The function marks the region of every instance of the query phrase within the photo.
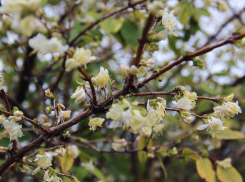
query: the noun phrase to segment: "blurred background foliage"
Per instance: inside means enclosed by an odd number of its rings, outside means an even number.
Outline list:
[[[32,49],[26,44],[29,38],[15,30],[11,29],[11,16],[0,15],[0,68],[3,73],[4,88],[8,95],[11,105],[19,107],[27,117],[36,118],[45,113],[45,108],[50,101],[44,99],[44,90],[50,88],[59,102],[64,104],[66,108],[71,110],[73,116],[83,110],[83,104],[77,106],[70,97],[82,80],[78,71],[64,72],[64,58],[60,57],[56,62],[51,54],[42,55],[38,53],[30,56]],[[87,118],[69,129],[72,137],[68,138],[60,137],[48,141],[40,146],[44,148],[51,147],[55,144],[62,144],[75,143],[79,148],[80,152],[79,156],[68,170],[67,174],[75,175],[81,181],[90,182],[100,180],[111,182],[136,181],[166,181],[170,182],[177,181],[202,181],[197,172],[195,162],[180,154],[176,156],[164,156],[149,158],[143,162],[138,160],[137,153],[128,153],[98,152],[92,149],[88,149],[81,141],[91,141],[104,140],[109,141],[125,137],[129,144],[129,149],[137,148],[134,135],[129,132],[118,129],[114,130],[110,120],[106,121],[102,128],[94,132],[89,130]],[[227,38],[243,26],[245,19],[245,2],[241,0],[165,0],[165,11],[169,12],[173,10],[179,21],[177,28],[178,37],[170,37],[157,43],[159,50],[153,51],[148,45],[143,56],[146,59],[153,58],[156,62],[156,66],[147,73],[151,74],[156,68],[161,68],[181,56],[187,51],[194,51],[202,47]],[[141,35],[148,13],[145,3],[141,3],[100,22],[75,41],[74,46],[89,48],[98,59],[89,65],[86,71],[91,75],[98,74],[100,66],[107,68],[112,80],[116,80],[116,87],[120,90],[126,79],[120,71],[119,64],[129,65],[137,49],[138,44],[137,40]],[[141,91],[171,91],[175,86],[182,85],[188,90],[195,92],[200,96],[213,97],[226,96],[231,93],[235,94],[234,101],[238,100],[243,111],[245,104],[245,64],[240,60],[233,62],[233,45],[226,45],[199,57],[206,62],[206,70],[201,70],[193,66],[191,62],[185,62],[162,75],[162,81],[155,80],[148,83]],[[68,44],[81,32],[102,16],[118,10],[138,1],[106,0],[43,0],[43,12],[42,19],[52,32],[52,36],[60,38],[64,44]],[[176,141],[165,149],[170,150],[174,147],[178,149],[187,147],[195,151],[200,151],[213,158],[221,160],[231,156],[233,166],[238,170],[245,180],[245,146],[243,137],[239,135],[237,140],[231,140],[234,133],[214,138],[207,135],[193,135],[180,141]],[[154,147],[163,144],[178,136],[184,135],[193,130],[202,122],[198,118],[190,125],[180,122],[177,115],[173,116],[173,112],[169,112],[164,119],[165,126],[163,134],[152,140]],[[1,181],[42,181],[43,174],[32,176],[28,173],[22,173],[16,170],[12,170],[3,177]],[[19,138],[21,148],[33,140],[41,133],[24,121],[23,126],[23,137]],[[245,133],[244,114],[240,114],[223,124],[230,129]],[[212,113],[215,103],[205,100],[198,100],[194,112],[199,115]],[[80,164],[91,160],[95,163],[96,169],[93,174],[88,171]],[[5,133],[0,135],[0,146],[10,146],[10,142]],[[111,142],[100,142],[93,144],[100,149],[111,149]],[[133,101],[145,102],[154,96],[146,97],[129,98]],[[171,107],[172,96],[163,96],[167,101],[167,106]],[[99,100],[104,99],[104,91],[97,90]],[[62,164],[57,159],[53,162],[58,170]],[[54,122],[54,113],[48,115],[50,124]],[[1,154],[0,163],[8,156]],[[95,117],[106,117],[103,113]],[[111,92],[110,86],[107,87],[107,93]],[[161,26],[157,25],[156,29],[160,30]],[[166,167],[163,171],[161,163]],[[70,181],[64,177],[63,181]],[[214,162],[212,167],[217,168]],[[140,81],[144,78],[140,78],[136,81]],[[0,132],[4,133],[2,127]]]

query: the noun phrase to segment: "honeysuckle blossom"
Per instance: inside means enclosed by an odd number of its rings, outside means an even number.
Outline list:
[[[23,116],[23,112],[21,111],[15,111],[14,114],[14,118],[17,122],[18,121],[22,120]]]
[[[152,59],[150,59],[144,64],[148,67],[154,67],[155,63],[156,62]]]
[[[43,29],[45,28],[41,21],[34,16],[33,15],[29,15],[29,16],[24,17],[26,18],[21,19],[19,27],[21,31],[21,33],[28,37],[32,35],[37,28],[41,28]],[[18,28],[17,26],[16,28]]]
[[[193,122],[193,118],[191,114],[192,113],[185,111],[187,112],[183,111],[185,112],[180,112],[181,117],[184,122],[188,123],[188,124]]]
[[[140,66],[142,67],[138,68],[138,70],[136,74],[136,76],[137,78],[142,77],[147,73],[147,70],[145,66]]]
[[[74,99],[75,98],[76,98],[75,103],[79,103],[85,100],[87,96],[87,95],[84,88],[82,87],[77,87],[76,91],[75,92],[75,93],[70,97]]]
[[[99,89],[102,88],[103,88],[108,84],[109,80],[109,74],[107,69],[104,69],[101,65],[100,70],[100,71],[98,75],[94,77],[93,76],[91,80],[93,84],[93,85],[97,86]]]
[[[66,64],[65,65],[67,73],[68,72],[78,67],[79,66],[80,66],[79,62],[77,61],[73,58],[70,58],[66,60]]]
[[[39,34],[34,37],[30,39],[29,39],[28,43],[34,50],[34,52],[39,52],[43,54],[48,53],[53,53],[51,54],[58,53],[63,53],[68,50],[69,46],[67,45],[63,45],[59,39],[55,37],[48,39],[44,36],[45,35]]]
[[[68,111],[64,111],[60,110],[59,112],[58,121],[57,119],[57,124],[62,123],[63,123],[65,119],[70,117],[71,110],[70,112],[70,110]]]
[[[88,125],[90,126],[90,130],[91,130],[95,131],[97,128],[98,127],[102,127],[102,125],[105,120],[106,119],[100,118],[94,118],[90,120]]]
[[[146,119],[140,112],[141,111],[135,110],[132,112],[131,118],[130,116],[131,120],[129,124],[129,125],[131,128],[134,134],[135,132],[135,134],[139,133],[143,126],[145,125]]]
[[[63,180],[57,176],[55,172],[51,171],[49,169],[45,171],[44,176],[43,178],[45,182],[47,181],[48,182],[62,182]]]
[[[146,126],[151,127],[157,124],[159,124],[159,123],[161,120],[162,119],[161,116],[160,112],[156,111],[158,110],[152,109],[154,108],[150,106],[150,102],[148,99],[147,106],[147,110],[148,112],[146,117],[147,119]]]
[[[123,73],[123,75],[127,76],[128,75],[130,71],[129,67],[124,64],[120,64],[120,68],[122,73]]]
[[[173,101],[172,102],[175,106],[176,108],[180,109],[184,109],[189,110],[193,108],[192,104],[190,100],[186,98],[182,98],[177,101],[179,102]]]
[[[115,121],[119,121],[121,118],[123,112],[123,108],[118,104],[112,104],[111,108],[109,110],[106,114],[106,118],[110,118]]]
[[[1,114],[3,115],[0,115],[0,124],[5,121],[6,118],[5,115]]]
[[[157,102],[157,106],[156,110],[157,110],[159,116],[163,118],[165,115],[166,110],[165,112],[166,100],[164,104],[164,102]]]
[[[76,157],[78,156],[80,151],[79,150],[77,146],[75,145],[69,145],[67,149],[69,154],[74,158],[78,158]]]
[[[16,140],[18,136],[19,137],[22,137],[23,133],[21,131],[22,125],[17,124],[14,120],[14,119],[9,120],[11,121],[7,120],[6,120],[3,122],[2,123],[6,132],[8,132],[10,137],[10,140]]]
[[[186,90],[185,89],[183,97],[189,99],[190,100],[194,100],[192,101],[197,100],[197,93],[195,92],[190,92]]]
[[[172,35],[177,37],[178,36],[176,32],[175,33],[175,28],[178,22],[177,18],[173,16],[174,11],[171,11],[169,14],[166,12],[163,13],[162,19],[162,23],[165,28],[166,29],[162,31],[158,33],[158,34],[162,36],[164,40],[166,39],[168,34]]]
[[[50,155],[46,153],[43,155],[38,154],[37,153],[36,158],[34,161],[36,161],[38,166],[31,174],[33,175],[37,174],[40,169],[43,168],[41,169],[46,169],[51,166],[52,166],[52,155]]]
[[[224,168],[227,168],[232,167],[231,162],[231,158],[227,158],[221,161],[216,161],[216,163],[220,166]]]
[[[37,11],[40,7],[41,0],[2,0],[1,2],[0,13],[8,14],[12,14],[21,13],[26,9],[28,9],[32,11]]]
[[[225,103],[227,102],[225,102],[221,105],[223,106],[218,106],[213,108],[214,110],[214,114],[221,118],[222,120],[224,117],[231,118],[229,117],[233,117],[236,115],[234,114],[242,113],[242,111],[238,104],[238,100],[236,103],[230,102]]]
[[[142,127],[141,132],[140,130],[140,135],[146,137],[150,137],[152,132],[152,128],[146,127]]]
[[[202,126],[197,127],[197,130],[203,130],[208,128],[209,126],[210,128],[213,132],[212,137],[215,137],[215,134],[218,133],[223,130],[227,128],[228,127],[224,127],[223,125],[223,121],[221,119],[217,118],[211,117],[211,119],[208,119],[208,123],[206,124],[200,125]]]
[[[164,124],[160,123],[160,124],[154,126],[153,129],[154,133],[159,134],[157,133],[162,133],[163,127],[164,129]]]
[[[233,100],[234,96],[234,94],[232,92],[231,94],[227,96],[222,98],[223,101],[225,102],[229,102]]]
[[[87,64],[92,61],[97,59],[96,58],[95,56],[91,56],[92,54],[91,50],[89,49],[81,48],[77,48],[73,56],[73,59],[80,64],[78,65],[80,66],[84,66],[86,70],[86,68]]]
[[[89,163],[82,163],[82,166],[87,170],[91,172],[95,171],[94,170],[94,167],[93,162],[91,159]]]
[[[65,155],[66,151],[66,149],[62,147],[60,147],[60,148],[55,150],[56,155],[58,155],[62,157]]]
[[[118,150],[123,147],[126,147],[127,145],[127,141],[124,139],[120,139],[118,140],[114,140],[112,143],[112,147],[114,150]]]

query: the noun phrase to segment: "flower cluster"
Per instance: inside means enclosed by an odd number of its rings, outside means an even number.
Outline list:
[[[69,46],[67,45],[63,45],[60,40],[56,37],[51,37],[53,38],[48,39],[43,35],[41,34],[39,34],[34,37],[30,39],[29,39],[28,43],[34,50],[34,52],[39,52],[43,54],[48,53],[53,53],[51,54],[58,53],[63,53],[68,50]]]
[[[85,66],[85,70],[87,65],[87,64],[92,61],[97,59],[96,58],[95,56],[91,56],[92,54],[91,50],[82,48],[77,48],[72,58],[69,58],[66,62],[66,66],[65,64],[66,70],[66,71],[70,71],[80,66]]]
[[[227,128],[223,126],[224,121],[223,121],[225,117],[227,118],[234,117],[236,113],[237,114],[242,112],[241,109],[238,104],[238,100],[236,103],[232,102],[230,102],[233,98],[234,94],[232,94],[222,99],[225,101],[229,101],[227,102],[223,102],[222,106],[220,106],[214,107],[214,112],[207,121],[207,123],[202,125],[197,128],[198,130],[202,130],[207,129],[205,128],[211,129],[212,135],[214,138],[216,134],[223,130]]]
[[[32,176],[33,175],[37,174],[40,170],[42,167],[42,169],[46,169],[50,167],[51,165],[52,167],[52,160],[53,154],[51,153],[46,152],[44,155],[37,154],[36,157],[37,158],[33,161],[37,162],[38,167],[32,172]]]
[[[7,14],[12,16],[12,28],[18,31],[20,31],[23,35],[27,36],[31,36],[34,32],[34,31],[38,29],[45,30],[45,27],[41,21],[37,18],[36,17],[41,14],[42,10],[40,7],[40,5],[42,1],[40,0],[2,0],[1,2],[2,6],[0,8],[0,13],[2,13]]]
[[[108,83],[110,78],[109,75],[108,70],[103,68],[101,65],[99,74],[94,77],[93,76],[91,80],[93,84],[94,85],[98,87],[98,89],[102,88],[106,88],[105,87]]]
[[[164,101],[158,101],[154,103],[154,107],[150,106],[150,102],[148,99],[147,107],[147,111],[142,111],[136,107],[137,103],[132,103],[132,106],[126,99],[122,99],[124,100],[116,104],[113,104],[109,111],[108,113],[107,111],[106,117],[111,119],[114,121],[114,125],[115,127],[117,123],[121,123],[124,129],[129,129],[132,133],[139,134],[139,133],[143,136],[149,137],[152,133],[153,132],[156,134],[161,133],[164,126],[162,122],[165,114],[165,107],[166,102]]]

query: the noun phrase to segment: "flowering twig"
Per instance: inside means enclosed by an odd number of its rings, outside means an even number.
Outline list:
[[[232,44],[238,40],[243,38],[244,36],[245,38],[245,33],[244,33],[237,35],[233,35],[229,38],[227,40],[221,41],[213,45],[206,46],[196,51],[191,53],[186,56],[184,56],[178,59],[172,63],[159,70],[159,71],[154,73],[149,77],[140,82],[139,82],[135,85],[138,89],[142,87],[147,83],[152,80],[155,79],[162,74],[166,72],[172,68],[182,63],[182,62],[191,60],[191,59],[209,52],[216,48],[220,47],[227,44]]]
[[[63,146],[57,146],[53,147],[44,149],[37,149],[36,151],[29,155],[23,158],[26,159],[27,159],[37,154],[41,151],[47,152],[45,151],[47,151],[56,149],[61,147]]]
[[[38,123],[24,116],[23,118],[25,118],[23,119],[31,123],[36,126],[36,127],[41,129],[43,132],[48,133],[50,132],[42,126],[41,125],[38,121]],[[0,109],[0,113],[1,113],[8,116],[12,116],[14,115],[10,112],[5,111]]]
[[[86,80],[87,81],[88,81],[90,86],[93,98],[92,101],[94,105],[97,105],[97,102],[95,89],[93,83],[92,85],[91,77],[86,73],[88,72],[84,71],[81,67],[79,67],[77,68],[80,73],[82,73]]]
[[[151,13],[148,18],[141,37],[138,41],[139,42],[139,46],[138,46],[136,58],[134,59],[133,64],[134,66],[138,67],[141,59],[142,53],[144,52],[147,41],[147,35],[150,28],[152,24],[154,17]],[[134,75],[130,74],[127,80],[127,85],[129,88],[132,84],[134,80]]]

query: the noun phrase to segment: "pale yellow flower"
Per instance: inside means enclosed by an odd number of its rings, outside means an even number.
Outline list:
[[[92,80],[91,80],[93,84],[94,85],[98,87],[99,88],[103,88],[108,84],[109,80],[109,74],[107,69],[104,69],[101,65],[100,70],[100,71],[98,75],[94,77],[92,77]]]
[[[100,118],[94,118],[90,120],[88,125],[90,126],[90,130],[91,130],[95,131],[97,128],[98,127],[102,127],[102,125],[105,120],[106,119]]]
[[[233,117],[236,115],[234,114],[242,113],[242,111],[238,104],[238,100],[236,103],[230,102],[225,103],[227,102],[225,102],[221,105],[223,106],[218,106],[213,108],[214,110],[214,114],[219,116],[222,120],[224,117],[231,118],[229,117]]]
[[[227,158],[221,161],[216,161],[216,163],[220,166],[224,168],[227,168],[232,167],[231,162],[231,158]]]

